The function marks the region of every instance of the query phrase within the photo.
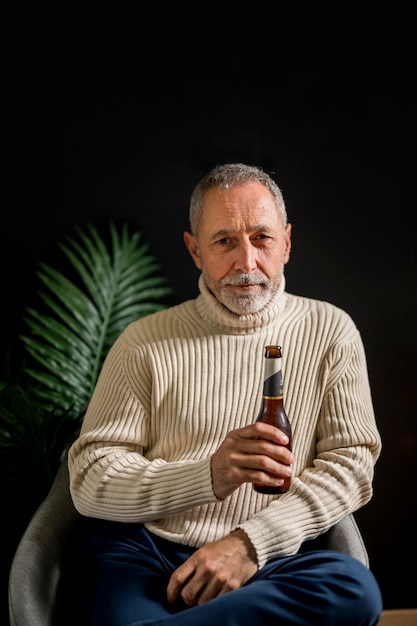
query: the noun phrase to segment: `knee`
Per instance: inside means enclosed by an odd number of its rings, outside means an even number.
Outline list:
[[[341,602],[345,604],[345,610],[351,614],[351,623],[360,624],[364,626],[372,626],[378,623],[382,610],[382,597],[380,589],[376,579],[371,570],[362,563],[356,559],[347,555],[337,554],[334,567],[334,576],[339,582],[341,594],[339,594]]]

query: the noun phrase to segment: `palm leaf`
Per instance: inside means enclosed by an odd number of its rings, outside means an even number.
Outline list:
[[[84,411],[95,385],[106,354],[117,337],[131,321],[165,308],[162,299],[172,292],[165,279],[158,274],[160,267],[154,256],[149,253],[149,246],[140,242],[141,233],[130,234],[126,223],[119,229],[110,221],[110,244],[107,245],[93,224],[87,224],[86,231],[77,229],[79,239],[68,237],[59,246],[69,262],[76,281],[47,264],[41,262],[38,276],[45,289],[39,292],[44,309],[27,308],[25,317],[30,333],[21,338],[33,362],[24,369],[34,383],[33,392],[45,408],[64,411],[74,418],[78,418]]]

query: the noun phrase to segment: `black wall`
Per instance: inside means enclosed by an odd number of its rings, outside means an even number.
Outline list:
[[[287,290],[330,301],[348,310],[360,328],[367,352],[375,409],[385,448],[376,467],[374,500],[356,514],[370,553],[371,565],[382,587],[386,608],[416,607],[416,593],[406,564],[416,561],[415,460],[417,449],[417,282],[415,201],[412,187],[415,182],[415,57],[413,9],[380,10],[369,17],[338,9],[338,15],[284,11],[261,2],[245,9],[241,3],[163,3],[141,8],[136,15],[125,9],[75,2],[58,7],[35,3],[8,9],[3,21],[2,84],[2,214],[0,232],[1,312],[1,348],[4,355],[9,339],[19,332],[23,308],[32,301],[37,261],[53,262],[57,242],[79,225],[109,217],[129,223],[144,234],[174,289],[172,304],[197,295],[197,273],[182,243],[182,231],[188,227],[188,199],[194,183],[215,163],[237,160],[259,164],[273,172],[284,193],[293,230],[293,253],[287,269]]]

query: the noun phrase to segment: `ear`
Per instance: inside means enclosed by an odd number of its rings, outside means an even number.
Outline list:
[[[197,268],[201,270],[202,266],[200,257],[199,248],[195,236],[189,232],[185,231],[183,234],[184,241],[187,248],[191,256],[192,257]]]
[[[285,242],[285,248],[283,261],[285,265],[289,260],[290,259],[291,245],[291,236],[292,226],[291,224],[287,224],[285,228],[284,236]]]

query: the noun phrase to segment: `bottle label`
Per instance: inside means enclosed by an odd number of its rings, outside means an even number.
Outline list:
[[[281,368],[281,359],[277,358],[265,359],[265,369],[263,391],[263,397],[270,398],[279,398],[283,397],[283,382]]]

